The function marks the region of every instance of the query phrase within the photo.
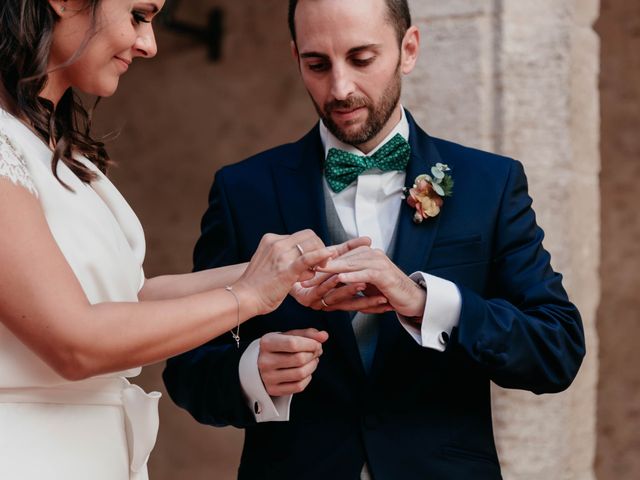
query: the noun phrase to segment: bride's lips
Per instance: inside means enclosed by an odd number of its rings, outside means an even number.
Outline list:
[[[127,71],[131,62],[131,61],[118,56],[114,56],[114,58],[122,70],[123,73]]]

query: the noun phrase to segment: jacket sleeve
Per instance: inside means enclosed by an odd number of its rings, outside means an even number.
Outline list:
[[[570,385],[576,375],[585,353],[584,333],[579,312],[569,300],[561,282],[562,276],[551,269],[549,253],[542,247],[543,231],[537,226],[527,189],[527,182],[521,163],[513,162],[501,200],[490,269],[490,284],[487,299],[459,284],[462,300],[462,308],[458,330],[453,339],[488,375],[495,383],[503,387],[529,390],[538,394],[562,391]]]
[[[169,394],[175,403],[188,411],[198,422],[218,426],[232,425],[238,427],[244,427],[255,422],[255,418],[247,406],[240,385],[238,366],[242,354],[251,341],[241,342],[239,350],[229,333],[195,349],[168,360],[162,376]],[[217,174],[209,196],[209,207],[203,218],[201,226],[201,234],[194,251],[194,270],[198,271],[206,269],[240,262],[237,251],[232,216],[227,204],[222,171]]]

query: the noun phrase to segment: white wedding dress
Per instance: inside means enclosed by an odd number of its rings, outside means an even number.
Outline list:
[[[143,480],[148,478],[146,464],[157,434],[159,393],[146,394],[142,389],[129,383],[126,378],[139,375],[139,368],[74,382],[63,379],[22,343],[0,321],[0,480]],[[144,281],[142,266],[145,250],[144,235],[138,219],[114,186],[85,158],[80,159],[98,173],[98,179],[89,185],[80,181],[61,161],[58,165],[59,177],[74,190],[66,190],[51,173],[51,150],[29,128],[0,108],[0,175],[27,189],[38,198],[53,236],[91,303],[111,301],[137,301],[137,294]],[[38,269],[38,264],[28,267]],[[12,208],[10,204],[0,208]]]

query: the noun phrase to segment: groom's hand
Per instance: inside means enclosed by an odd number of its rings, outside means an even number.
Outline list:
[[[322,353],[322,345],[328,338],[328,333],[311,328],[302,330],[293,330],[281,333],[270,333],[263,336],[260,340],[260,350],[258,358],[258,368],[267,393],[271,396],[282,396],[302,392],[310,382],[319,362],[319,358]]]
[[[323,296],[327,309],[358,310],[367,313],[380,313],[392,309],[401,315],[411,318],[421,318],[424,311],[426,299],[426,292],[421,288],[395,265],[382,250],[365,247],[359,247],[337,258],[328,261],[326,266],[318,268],[319,272],[331,273],[337,275],[337,281],[341,284],[366,284],[367,288],[362,292],[370,298],[377,298],[382,296],[388,301],[388,305],[382,304],[378,306],[362,308],[362,299],[355,298],[346,300],[336,295],[336,290],[330,291]],[[302,287],[309,287],[313,284],[314,279],[302,283]]]
[[[366,283],[352,283],[345,285],[340,283],[337,275],[330,273],[324,273],[317,271],[311,280],[295,284],[289,293],[294,298],[302,305],[317,310],[331,311],[341,308],[331,308],[326,302],[326,295],[331,291],[331,301],[335,304],[341,306],[344,302],[349,304],[355,310],[379,309],[388,303],[385,297],[381,295],[370,295],[367,291],[368,287]],[[334,250],[335,257],[339,258],[360,247],[369,247],[372,243],[368,237],[360,237],[327,248]],[[361,296],[360,292],[364,292],[367,296]]]

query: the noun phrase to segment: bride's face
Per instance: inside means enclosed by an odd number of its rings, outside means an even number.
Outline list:
[[[94,15],[87,0],[49,0],[52,7],[60,17],[54,27],[51,51],[49,59],[50,83],[65,91],[70,86],[92,95],[111,96],[117,88],[120,76],[127,71],[132,61],[137,57],[150,58],[158,52],[151,21],[164,4],[164,0],[100,0]],[[71,60],[70,64],[57,70],[55,69]]]

